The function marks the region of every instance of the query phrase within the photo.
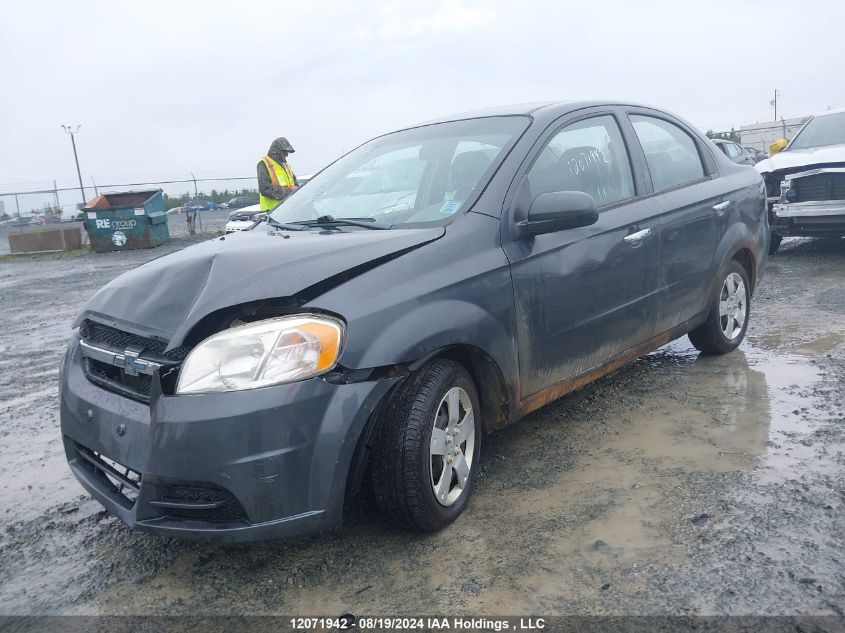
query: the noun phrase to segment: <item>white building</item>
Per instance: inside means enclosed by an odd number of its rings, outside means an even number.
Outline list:
[[[776,140],[783,138],[791,140],[810,117],[806,116],[776,121],[772,121],[741,126],[739,131],[742,145],[760,150],[768,153],[770,144]]]

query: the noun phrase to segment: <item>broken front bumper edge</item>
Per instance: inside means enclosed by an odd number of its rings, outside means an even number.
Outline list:
[[[338,527],[342,519],[346,480],[356,443],[375,406],[398,379],[391,379],[336,385],[317,379],[248,391],[160,397],[151,406],[127,398],[89,382],[83,371],[79,340],[75,337],[63,362],[60,399],[62,436],[70,468],[83,487],[114,515],[133,528],[169,536],[192,537],[231,543],[290,537]]]
[[[833,201],[816,201],[796,203],[778,203],[773,206],[773,211],[776,217],[781,218],[799,218],[816,217],[845,216],[845,200],[837,200]]]

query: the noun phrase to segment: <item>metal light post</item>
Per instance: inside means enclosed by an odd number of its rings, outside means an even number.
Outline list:
[[[84,206],[86,202],[86,198],[79,164],[74,135],[78,133],[81,125],[72,126],[61,124],[61,126],[65,132],[69,134],[71,138],[76,167],[79,181],[80,190],[82,197],[82,205]]]
[[[780,91],[776,89],[773,94],[773,99],[770,100],[770,107],[774,107],[774,119],[775,123],[778,119],[777,114],[777,99],[781,95]]]

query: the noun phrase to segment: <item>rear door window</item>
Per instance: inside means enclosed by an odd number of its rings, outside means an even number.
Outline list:
[[[659,118],[642,115],[631,115],[630,119],[645,155],[655,192],[663,191],[705,177],[705,170],[695,142],[691,136],[679,126]]]

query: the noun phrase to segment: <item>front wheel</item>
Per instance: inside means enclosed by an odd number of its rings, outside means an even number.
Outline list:
[[[772,232],[770,236],[770,242],[768,250],[768,254],[772,254],[776,253],[782,241],[782,236]]]
[[[718,293],[709,309],[704,323],[689,333],[689,338],[694,347],[705,354],[725,354],[737,348],[745,337],[750,311],[750,284],[744,267],[736,260],[732,260],[722,275]]]
[[[411,375],[391,398],[378,420],[379,438],[372,455],[371,476],[375,497],[384,515],[392,522],[403,527],[419,531],[438,531],[454,521],[466,507],[475,478],[480,451],[479,403],[476,388],[470,376],[462,366],[450,360],[437,360]]]

